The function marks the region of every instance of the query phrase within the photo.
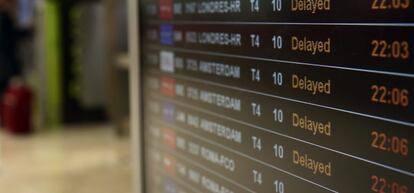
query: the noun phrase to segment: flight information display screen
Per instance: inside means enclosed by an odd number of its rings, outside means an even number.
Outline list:
[[[156,193],[411,193],[414,189],[414,0],[140,0],[140,6],[141,70],[143,152],[145,192]]]

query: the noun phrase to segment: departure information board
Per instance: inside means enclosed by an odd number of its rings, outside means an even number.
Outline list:
[[[140,0],[140,11],[141,64],[142,120],[145,192],[156,193],[411,193],[414,189],[414,0]]]

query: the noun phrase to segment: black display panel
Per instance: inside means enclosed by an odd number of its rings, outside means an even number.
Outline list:
[[[414,97],[414,0],[350,0],[346,1],[318,0],[141,0],[140,4],[141,74],[143,151],[144,167],[144,192],[159,193],[369,193],[414,193]]]

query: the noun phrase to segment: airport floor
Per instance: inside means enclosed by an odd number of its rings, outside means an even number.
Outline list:
[[[20,137],[12,136],[2,131],[0,133],[0,192],[15,193],[132,193],[132,188],[129,139],[125,138],[120,138],[115,135],[113,130],[107,126],[84,126],[80,128],[68,128],[58,131],[46,132],[27,137]]]

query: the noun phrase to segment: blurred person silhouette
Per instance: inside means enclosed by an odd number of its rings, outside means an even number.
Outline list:
[[[16,8],[16,0],[0,0],[0,126],[4,126],[5,118],[5,111],[4,113],[5,105],[3,99],[6,91],[9,85],[9,81],[15,76],[20,75],[20,66],[18,62],[17,53],[17,42],[18,37],[17,30],[15,22]]]
[[[7,87],[9,81],[12,77],[20,75],[21,71],[21,67],[18,61],[17,54],[17,45],[19,37],[19,33],[16,24],[15,20],[16,10],[16,0],[0,0],[0,98]]]

